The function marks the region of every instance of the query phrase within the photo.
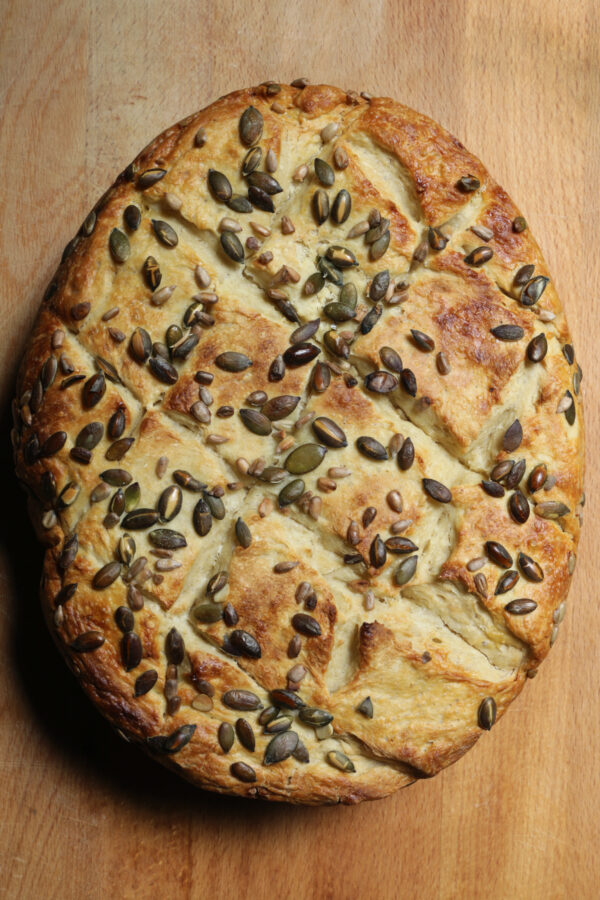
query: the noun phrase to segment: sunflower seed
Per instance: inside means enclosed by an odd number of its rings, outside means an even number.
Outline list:
[[[542,276],[537,276],[526,284],[521,293],[520,302],[523,306],[530,307],[536,304],[542,295],[549,281],[549,278]]]
[[[471,231],[479,238],[484,241],[489,241],[493,238],[494,234],[492,230],[485,226],[480,225],[471,226]]]
[[[223,751],[227,754],[233,745],[235,738],[233,727],[227,722],[222,722],[218,730],[218,741]]]
[[[388,459],[388,454],[383,445],[373,438],[366,436],[362,436],[357,439],[356,444],[358,450],[366,457],[377,460],[384,460]]]
[[[121,573],[121,564],[115,561],[107,564],[95,573],[92,582],[94,589],[98,590],[102,590],[107,588],[118,578]]]
[[[497,595],[505,593],[512,589],[520,577],[515,570],[510,570],[501,575],[497,583],[494,594]]]
[[[336,750],[328,751],[327,759],[330,764],[341,771],[352,773],[356,771],[355,767],[350,758],[340,751]]]
[[[416,571],[418,560],[418,556],[411,556],[402,561],[395,571],[394,578],[395,583],[399,586],[403,586],[411,580]]]
[[[239,133],[241,142],[246,146],[250,146],[258,142],[262,134],[264,121],[261,113],[254,106],[248,106],[240,118],[239,127]]]
[[[478,720],[479,728],[490,731],[496,720],[497,710],[495,700],[491,697],[486,697],[481,703],[478,709]]]
[[[512,342],[521,340],[524,335],[524,330],[521,326],[508,324],[504,324],[493,327],[490,331],[497,339],[507,342]]]
[[[324,126],[320,133],[321,140],[325,143],[327,143],[333,139],[338,133],[340,125],[335,122],[331,122]]]
[[[343,189],[338,192],[335,198],[331,210],[331,218],[335,225],[342,225],[348,218],[350,214],[352,206],[351,196],[347,190]]]
[[[535,505],[534,510],[535,513],[538,517],[550,519],[557,519],[567,515],[570,513],[570,508],[560,501],[545,501]]]
[[[471,572],[475,572],[479,570],[485,566],[487,562],[487,558],[483,556],[470,560],[467,564],[467,570]]]
[[[482,597],[487,597],[488,591],[488,587],[487,580],[484,574],[479,571],[474,577],[474,584],[477,591]]]

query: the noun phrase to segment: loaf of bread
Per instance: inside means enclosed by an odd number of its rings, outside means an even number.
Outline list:
[[[47,548],[42,581],[43,608],[58,645],[88,696],[124,736],[205,789],[307,804],[351,803],[384,796],[455,761],[492,727],[540,664],[557,636],[575,563],[581,515],[583,440],[579,369],[561,305],[538,247],[514,203],[459,141],[431,120],[391,100],[300,81],[289,86],[270,83],[230,94],[161,134],[129,165],[85,219],[47,290],[19,373],[13,435],[17,475],[26,488],[34,527]]]

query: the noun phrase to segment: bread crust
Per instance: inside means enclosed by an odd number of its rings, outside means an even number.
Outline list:
[[[576,559],[582,505],[583,429],[579,370],[564,313],[538,246],[509,197],[474,156],[438,124],[388,98],[367,99],[326,85],[264,85],[228,94],[155,138],[107,191],[69,245],[45,296],[17,378],[13,438],[16,472],[26,490],[32,522],[46,550],[41,595],[48,626],[81,687],[116,729],[200,787],[224,793],[304,804],[351,803],[380,798],[459,759],[508,707],[555,641]],[[287,689],[334,719],[321,734],[278,700],[310,758],[263,763],[271,735],[261,731],[257,711],[234,710],[222,699],[231,690],[250,691],[266,709],[275,690]],[[233,212],[208,186],[210,169],[225,173],[234,195],[246,195],[242,115],[251,106],[261,114],[262,172],[268,149],[276,158],[274,214],[255,206],[251,214]],[[338,300],[339,288],[328,282],[314,294],[304,288],[317,260],[333,244],[349,248],[360,264],[342,273],[357,286],[356,317],[333,328],[323,305]],[[327,390],[315,390],[313,365],[287,365],[279,381],[271,379],[273,361],[289,351],[294,315],[300,323],[322,319],[310,341],[330,373]],[[350,193],[352,210],[346,222],[315,222],[313,194],[322,187],[312,169],[317,156],[331,164],[330,204],[342,187]],[[247,428],[238,410],[260,410],[246,399],[260,391],[297,400],[264,434]],[[346,237],[374,209],[388,221],[389,247],[379,259],[362,236]],[[411,551],[374,562],[375,543],[397,534],[413,541],[417,569],[403,584],[399,568]],[[123,517],[140,507],[155,511],[173,486],[179,487],[180,511],[137,531]],[[321,466],[300,476],[285,471],[289,453],[310,442],[324,447]],[[219,727],[245,717],[256,735],[256,750],[237,739],[228,753],[219,742]],[[174,324],[190,346],[179,358],[154,345],[153,366],[135,348],[160,341]],[[223,251],[224,216],[240,224],[246,259],[238,265]],[[280,508],[281,485],[299,477],[312,494]],[[316,415],[340,426],[346,442],[333,447],[311,423]],[[260,658],[231,645],[233,628],[249,633],[260,645]],[[396,383],[388,393],[370,391],[368,374],[385,369]],[[233,372],[220,366],[220,353],[245,354],[253,364]],[[366,457],[358,444],[367,435],[386,448],[385,460]],[[531,339],[543,334],[548,350],[539,362],[527,357]],[[163,278],[153,289],[143,272],[148,256],[156,260]],[[402,375],[382,362],[381,347],[391,347],[401,359]],[[212,527],[202,536],[194,524],[202,497]],[[387,268],[392,286],[373,297],[373,277]],[[502,341],[492,330],[501,325],[521,329],[518,340]],[[412,465],[400,464],[396,455],[407,439],[415,449]],[[124,224],[124,210],[133,203],[142,214],[136,229]],[[162,241],[153,220],[175,229],[177,245]],[[97,572],[121,560],[118,577],[104,585]],[[211,621],[201,604],[223,608],[227,601],[234,609]],[[319,634],[294,629],[297,614],[308,616]],[[156,681],[144,694],[137,691],[141,674],[154,671]],[[512,561],[503,569],[488,542],[497,542]],[[427,478],[450,490],[451,502],[440,502]],[[505,594],[496,589],[508,570],[519,578]],[[253,540],[246,548],[235,534],[242,518]],[[210,583],[222,571],[227,585],[213,596]],[[242,763],[255,775],[245,782],[232,764]],[[417,379],[414,393],[403,386],[406,369]],[[521,291],[544,288],[532,306]],[[292,667],[305,667],[300,682],[289,684]],[[513,612],[523,598],[535,604],[531,612]],[[128,532],[135,542],[133,557],[120,541]],[[171,529],[180,537],[156,537],[157,528]],[[289,647],[295,634],[302,644],[295,657]],[[98,440],[80,433],[94,422]],[[361,324],[368,313],[377,320],[371,330]],[[436,344],[429,353],[418,332]],[[480,265],[481,247],[494,252]],[[165,170],[153,184],[148,170]]]

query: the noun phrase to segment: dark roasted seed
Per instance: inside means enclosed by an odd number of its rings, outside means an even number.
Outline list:
[[[246,146],[250,146],[258,142],[262,134],[264,121],[261,113],[254,106],[248,106],[240,118],[239,127],[239,133],[241,142]]]
[[[130,671],[138,667],[141,662],[143,654],[143,649],[141,640],[135,632],[130,631],[125,634],[121,640],[121,658],[126,671]]]
[[[521,444],[523,437],[523,431],[519,420],[517,418],[506,431],[503,438],[503,449],[508,452],[511,452],[517,449]]]
[[[267,172],[254,171],[248,175],[247,180],[250,185],[260,190],[269,196],[277,194],[283,191],[281,186],[275,178]]]
[[[215,360],[215,364],[220,368],[225,371],[237,373],[243,371],[252,365],[252,361],[245,355],[241,353],[232,351],[228,351],[218,355]]]
[[[121,564],[115,561],[107,564],[95,573],[92,582],[94,589],[98,590],[102,590],[107,588],[118,578],[121,573]]]
[[[379,354],[382,362],[386,368],[397,374],[401,373],[403,368],[401,359],[397,351],[390,347],[385,346],[379,349]]]
[[[538,583],[542,582],[544,578],[543,570],[539,564],[530,557],[521,552],[518,555],[518,564],[523,575],[530,581]]]
[[[272,429],[271,421],[264,415],[256,409],[249,409],[243,408],[239,410],[240,417],[248,430],[257,435],[265,436],[270,434]]]
[[[367,390],[376,393],[384,394],[389,393],[398,387],[398,378],[390,373],[383,371],[377,371],[369,374],[365,378],[365,386]]]
[[[321,628],[317,620],[305,613],[297,613],[292,618],[291,623],[294,629],[299,633],[305,636],[309,637],[322,635]]]
[[[137,697],[144,695],[152,689],[158,680],[158,675],[157,670],[149,669],[137,677],[134,686],[134,696]]]
[[[385,565],[387,558],[387,554],[386,545],[378,533],[373,540],[370,547],[369,556],[371,564],[374,568],[381,568]]]
[[[244,783],[252,783],[256,781],[256,772],[251,766],[243,762],[235,762],[230,767],[230,771],[233,776]]]
[[[495,541],[486,541],[485,546],[486,552],[489,558],[498,565],[507,569],[511,567],[513,563],[513,559],[512,558],[504,546]]]
[[[495,593],[497,595],[505,593],[512,589],[520,577],[515,570],[509,570],[500,576],[496,586]]]
[[[440,251],[445,248],[448,242],[448,239],[439,228],[429,227],[428,232],[428,240],[430,248],[436,251]]]
[[[325,363],[317,362],[313,370],[311,377],[311,386],[314,391],[318,393],[323,393],[329,387],[331,379],[331,370]]]
[[[542,488],[547,478],[547,468],[545,464],[537,464],[531,472],[528,479],[528,488],[531,493],[534,493]]]
[[[117,228],[113,228],[110,234],[109,241],[109,248],[114,260],[119,263],[125,262],[128,258],[130,254],[130,245],[128,237],[124,232]]]
[[[481,483],[482,488],[487,494],[493,497],[498,498],[504,496],[505,490],[503,486],[497,482],[493,481],[483,480]]]
[[[436,480],[428,478],[423,478],[422,481],[423,487],[426,493],[433,499],[444,504],[452,501],[452,497],[451,491],[445,486]]]
[[[244,261],[245,255],[243,246],[236,234],[229,231],[223,231],[220,236],[220,242],[223,249],[229,258],[235,262],[240,263]]]
[[[373,328],[379,320],[382,314],[383,309],[381,304],[378,303],[365,315],[360,324],[360,330],[361,334],[368,334]]]
[[[69,648],[78,653],[90,652],[94,651],[103,645],[105,641],[104,637],[100,632],[92,630],[79,635],[70,643]]]
[[[534,600],[522,598],[523,599],[514,599],[504,606],[505,611],[512,615],[525,615],[531,613],[537,608],[537,604]]]
[[[124,529],[131,530],[145,530],[158,522],[159,518],[159,514],[156,510],[145,508],[138,508],[128,513],[124,518],[121,525]]]
[[[528,501],[520,490],[517,490],[510,496],[508,504],[510,513],[513,519],[519,524],[523,524],[528,520],[530,513],[530,507]]]
[[[418,561],[418,556],[411,556],[401,562],[395,571],[394,578],[395,583],[399,586],[403,586],[411,580],[415,573]]]
[[[570,508],[560,501],[545,501],[535,505],[534,510],[535,513],[538,517],[550,519],[557,519],[567,515],[570,513]]]
[[[386,540],[385,545],[389,552],[395,554],[405,554],[412,553],[418,550],[417,545],[411,540],[409,538],[398,535],[394,535]]]
[[[493,250],[487,246],[480,246],[472,251],[463,258],[465,263],[474,267],[480,267],[493,257]]]
[[[406,393],[415,398],[417,391],[417,385],[416,378],[412,370],[406,368],[402,370],[400,378],[402,387]]]
[[[315,174],[323,186],[328,187],[333,185],[335,179],[334,172],[330,165],[320,158],[316,158],[314,162]]]
[[[261,657],[261,648],[259,642],[250,634],[244,630],[240,629],[235,629],[229,636],[229,640],[231,645],[238,654],[253,659],[257,659]]]
[[[297,748],[299,741],[298,735],[294,732],[287,730],[282,733],[278,734],[271,740],[267,746],[263,760],[263,764],[267,766],[281,762],[293,755]]]
[[[285,507],[297,501],[305,491],[305,482],[301,479],[296,479],[284,486],[279,493],[278,498],[278,503],[280,507]]]
[[[373,438],[366,436],[362,436],[357,439],[356,444],[358,450],[366,457],[377,460],[384,460],[388,459],[388,454],[383,445]]]
[[[331,218],[335,225],[342,225],[348,218],[350,214],[352,206],[351,196],[347,190],[343,189],[339,191],[334,200],[331,211]]]
[[[346,436],[343,431],[337,424],[327,417],[316,417],[312,423],[312,428],[318,439],[328,447],[337,448],[341,448],[347,446],[347,441]]]
[[[542,276],[537,276],[527,283],[521,292],[520,301],[523,306],[530,307],[536,304],[542,295],[549,281],[548,277]]]
[[[247,690],[237,689],[233,689],[228,691],[223,695],[222,700],[225,706],[235,710],[247,710],[245,711],[260,709],[262,706],[260,699],[257,695]]]
[[[460,178],[456,184],[456,188],[463,193],[470,193],[479,189],[481,185],[480,181],[475,176],[468,174]]]
[[[519,484],[525,472],[526,466],[525,458],[514,463],[504,479],[504,485],[507,490],[514,490]]]
[[[238,718],[235,725],[236,734],[240,743],[246,749],[250,752],[254,752],[255,748],[255,737],[254,732],[250,724],[246,719]]]
[[[533,338],[528,344],[526,352],[527,358],[532,362],[541,362],[547,354],[548,346],[546,337],[544,333],[540,333]]]
[[[88,409],[94,407],[102,398],[106,390],[106,382],[103,372],[99,372],[90,377],[85,383],[82,390],[82,401],[84,406]]]
[[[306,705],[296,693],[285,689],[275,689],[270,692],[270,698],[275,705],[279,707],[283,706],[292,709],[301,709]]]
[[[481,728],[489,731],[495,723],[497,713],[497,709],[495,701],[492,697],[486,697],[481,703],[478,709],[478,723]]]
[[[425,352],[432,352],[435,348],[435,344],[432,338],[424,333],[415,329],[411,329],[411,334],[416,345],[419,349]]]
[[[508,324],[501,324],[491,329],[491,333],[498,339],[507,342],[512,342],[521,340],[524,335],[524,330],[521,326]]]
[[[313,194],[311,206],[314,217],[318,225],[323,224],[327,219],[329,215],[329,198],[325,190],[319,189]]]

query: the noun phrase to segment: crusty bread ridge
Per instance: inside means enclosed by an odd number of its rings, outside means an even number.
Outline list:
[[[87,694],[117,729],[196,784],[215,791],[305,804],[352,803],[384,796],[455,761],[501,716],[546,655],[557,635],[576,558],[582,505],[583,433],[579,369],[562,308],[538,246],[513,202],[460,142],[431,120],[387,98],[373,98],[300,81],[291,86],[268,84],[230,94],[158,136],[121,175],[85,220],[48,288],[19,373],[13,428],[15,463],[39,538],[47,546],[41,593],[49,629]]]

